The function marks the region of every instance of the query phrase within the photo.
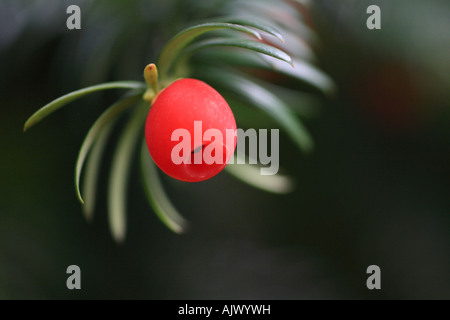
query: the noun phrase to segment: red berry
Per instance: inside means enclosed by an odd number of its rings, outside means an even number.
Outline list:
[[[236,124],[234,116],[226,101],[215,89],[203,82],[195,79],[181,79],[174,82],[158,94],[146,118],[145,135],[148,148],[153,159],[160,169],[173,178],[188,182],[194,182],[206,180],[218,174],[227,164],[234,152],[236,145]]]

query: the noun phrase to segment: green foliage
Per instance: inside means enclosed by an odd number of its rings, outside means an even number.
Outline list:
[[[24,131],[26,131],[31,127],[45,118],[57,110],[63,107],[69,103],[82,97],[95,92],[103,90],[116,89],[120,88],[123,89],[144,89],[145,87],[144,83],[129,81],[120,81],[108,83],[100,84],[74,91],[63,96],[58,98],[44,106],[33,114],[25,123],[24,127]]]
[[[95,202],[95,188],[88,188],[91,186],[95,186],[97,171],[99,161],[101,157],[102,151],[106,145],[107,139],[120,115],[122,113],[127,109],[133,106],[140,98],[141,94],[138,95],[134,94],[119,101],[110,107],[98,118],[89,131],[80,149],[75,168],[75,186],[78,198],[81,203],[85,205],[79,186],[82,170],[87,156],[91,149],[95,149],[89,159],[93,161],[91,165],[93,169],[86,171],[90,173],[86,175],[86,180],[90,182],[86,184],[87,189],[89,190],[87,198],[89,199],[86,203]],[[89,221],[92,211],[92,204],[86,212],[86,215]]]
[[[75,168],[75,190],[87,220],[92,220],[96,199],[96,188],[101,159],[114,125],[126,110],[130,110],[131,114],[118,140],[112,161],[108,191],[108,206],[110,230],[116,242],[123,242],[126,232],[126,202],[129,177],[134,155],[141,138],[146,114],[149,108],[148,104],[157,92],[179,77],[196,77],[223,91],[224,99],[240,102],[233,107],[239,108],[240,103],[261,111],[287,132],[296,146],[306,153],[313,149],[313,140],[294,110],[296,101],[304,101],[299,90],[290,90],[291,99],[284,99],[284,94],[288,89],[275,85],[278,76],[295,79],[307,87],[327,95],[335,92],[334,83],[300,52],[290,51],[287,35],[303,42],[301,37],[312,34],[293,6],[287,2],[280,7],[286,16],[287,21],[280,21],[279,17],[271,11],[277,6],[276,1],[229,1],[217,6],[215,15],[210,12],[203,17],[209,20],[181,30],[162,46],[157,62],[161,83],[159,89],[155,80],[150,81],[152,89],[146,91],[148,83],[132,81],[111,82],[92,86],[72,92],[51,102],[34,113],[25,123],[24,131],[65,105],[88,94],[108,89],[130,89],[125,97],[107,109],[92,126],[81,146]],[[168,228],[177,233],[185,231],[187,224],[172,204],[165,193],[156,167],[143,143],[140,156],[143,186],[149,203],[158,217]],[[287,176],[260,176],[256,166],[244,165],[226,168],[228,172],[240,180],[262,190],[275,193],[285,193],[293,190],[294,180]],[[109,38],[111,49],[115,43],[127,43],[122,36],[112,34]],[[99,57],[93,56],[93,65],[98,67],[102,63]],[[268,76],[258,79],[257,75],[259,71],[269,72]],[[256,10],[237,10],[244,4]],[[134,59],[129,59],[123,64],[128,65]],[[98,70],[93,66],[92,73]],[[150,61],[143,61],[143,66]]]
[[[284,102],[261,84],[256,79],[233,72],[228,72],[223,70],[205,69],[204,75],[216,83],[241,97],[244,101],[266,113],[287,132],[300,149],[306,152],[312,151],[313,143],[311,136],[300,121]]]
[[[147,198],[150,204],[158,217],[168,228],[177,233],[181,233],[185,231],[187,227],[187,221],[181,216],[168,198],[161,183],[156,166],[148,151],[145,140],[143,140],[141,151],[141,161],[142,179]]]
[[[126,229],[126,201],[128,181],[130,172],[132,166],[133,152],[136,146],[145,121],[148,110],[148,105],[142,102],[133,112],[119,139],[113,158],[110,177],[108,193],[108,206],[110,230],[116,241],[120,242],[124,241]]]
[[[158,60],[158,64],[162,80],[164,81],[174,61],[178,58],[180,53],[184,48],[198,37],[207,32],[223,29],[235,30],[247,33],[261,40],[261,37],[259,33],[245,26],[241,25],[226,23],[217,23],[208,23],[195,26],[184,30],[172,38],[163,49]]]
[[[280,60],[289,63],[293,68],[293,63],[292,59],[288,54],[281,50],[275,47],[263,43],[245,39],[223,38],[218,38],[214,39],[210,39],[199,42],[189,48],[193,52],[202,49],[210,47],[220,46],[227,47],[236,47],[254,51]]]

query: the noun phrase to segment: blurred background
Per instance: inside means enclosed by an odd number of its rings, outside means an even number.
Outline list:
[[[143,67],[156,59],[162,45],[181,28],[197,20],[214,16],[225,1],[107,1],[1,0],[0,5],[0,299],[450,299],[450,19],[450,3],[445,0],[382,0],[294,1],[312,35],[318,64],[335,82],[339,92],[333,97],[317,97],[306,123],[315,141],[316,149],[312,155],[304,156],[283,134],[280,149],[282,167],[297,179],[297,188],[290,194],[274,195],[252,188],[223,173],[211,180],[196,184],[187,184],[164,180],[167,190],[174,204],[192,224],[188,234],[175,235],[160,222],[146,203],[137,168],[133,172],[130,189],[127,239],[121,246],[114,242],[108,231],[105,192],[108,177],[110,149],[102,168],[98,201],[93,224],[86,223],[74,192],[73,172],[78,150],[89,127],[107,106],[120,96],[115,92],[107,92],[86,97],[61,110],[24,134],[22,130],[24,122],[34,111],[57,97],[84,86],[113,80],[141,80]],[[72,3],[81,7],[82,30],[68,30],[66,9]],[[372,3],[381,7],[381,30],[368,31],[366,9]],[[81,267],[81,290],[68,290],[66,268],[73,263]],[[381,290],[368,291],[366,268],[374,264],[381,267]]]

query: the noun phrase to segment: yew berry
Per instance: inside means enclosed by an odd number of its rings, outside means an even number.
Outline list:
[[[225,99],[214,88],[199,80],[186,78],[177,80],[159,93],[151,106],[146,120],[145,135],[148,148],[153,159],[159,168],[171,177],[188,182],[194,182],[206,180],[218,174],[227,164],[234,152],[236,145],[236,124],[234,116]]]

